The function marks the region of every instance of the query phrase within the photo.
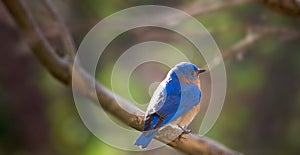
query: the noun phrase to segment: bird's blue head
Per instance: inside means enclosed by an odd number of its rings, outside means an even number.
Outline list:
[[[203,69],[200,69],[195,65],[189,62],[183,62],[178,64],[172,69],[181,80],[186,83],[193,83],[197,80],[199,79],[199,74],[204,72],[207,70]]]

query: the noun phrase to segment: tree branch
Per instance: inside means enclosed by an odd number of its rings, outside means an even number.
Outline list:
[[[226,0],[218,1],[220,0],[217,0],[213,1],[197,1],[180,7],[178,8],[184,11],[193,16],[200,16],[217,11],[219,11],[226,8],[247,3],[254,2],[253,0]]]
[[[258,0],[259,2],[272,9],[279,12],[294,16],[300,16],[300,1],[298,0]]]
[[[217,0],[213,1],[197,1],[193,3],[185,5],[178,7],[178,9],[180,9],[192,16],[200,16],[217,11],[233,6],[254,2],[253,0],[226,0],[218,1],[220,0]],[[171,23],[175,25],[176,24],[179,22],[181,22],[187,17],[185,16],[176,16],[170,15],[170,17],[166,18],[163,18],[165,19],[160,22],[165,23]]]
[[[35,21],[24,0],[2,0],[20,28],[27,33],[34,33],[36,36],[38,41],[33,43],[32,48],[34,53],[41,62],[49,71],[57,79],[70,86],[71,80],[71,75],[75,77],[73,85],[78,91],[87,96],[92,100],[99,100],[104,109],[128,125],[136,129],[141,131],[143,127],[143,112],[132,104],[124,100],[120,103],[117,103],[113,94],[98,82],[94,81],[94,77],[90,77],[78,64],[75,64],[72,75],[72,71],[69,67],[73,65],[65,59],[58,56],[51,46]],[[178,138],[167,144],[188,154],[223,154],[230,155],[238,153],[229,149],[222,145],[210,139],[191,134],[188,134],[179,139]],[[166,142],[165,135],[181,132],[181,130],[167,127],[159,132],[156,137],[161,141]],[[97,95],[91,91],[90,86],[95,83]],[[65,28],[65,35],[69,35]],[[130,111],[128,112],[122,108],[125,108]],[[53,12],[53,5],[50,6]],[[70,38],[65,39],[69,40],[67,44],[69,44]],[[59,16],[56,12],[54,16]],[[62,19],[56,18],[61,22]]]
[[[285,40],[294,39],[300,37],[300,32],[299,30],[295,30],[283,27],[260,26],[254,26],[252,25],[248,27],[248,32],[245,37],[232,46],[233,47],[228,50],[227,50],[222,53],[223,57],[223,59],[227,59],[232,56],[235,55],[245,52],[245,50],[253,45],[263,38],[272,36],[280,40]]]
[[[62,40],[64,46],[64,50],[66,53],[67,58],[69,58],[72,63],[73,61],[76,50],[76,48],[74,42],[74,41],[71,34],[65,24],[63,19],[60,15],[57,9],[54,5],[52,1],[53,0],[46,0],[44,1],[48,9],[52,15],[56,20],[58,23],[60,27]]]
[[[37,24],[34,19],[27,6],[23,0],[3,0],[3,2],[6,6],[15,20],[18,25],[23,31],[25,34],[29,34],[36,38],[36,42],[32,45],[31,44],[33,52],[41,62],[49,71],[52,75],[67,85],[71,78],[70,72],[68,70],[68,64],[66,60],[61,59],[51,47],[47,40],[42,33],[42,32]]]

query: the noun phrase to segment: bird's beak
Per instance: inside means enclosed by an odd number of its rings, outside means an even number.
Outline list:
[[[198,69],[197,71],[198,75],[206,71],[205,69]]]

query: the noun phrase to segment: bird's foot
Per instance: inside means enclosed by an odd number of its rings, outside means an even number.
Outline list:
[[[187,134],[191,133],[191,130],[189,130],[188,131],[187,126],[181,126],[178,124],[176,125],[183,131],[178,137],[179,141],[180,140],[185,137],[182,136],[185,134]]]
[[[137,120],[138,124],[142,124],[144,120],[144,116],[140,115],[141,116],[137,116]]]
[[[187,134],[191,133],[191,130],[187,129],[187,126],[182,126],[178,124],[176,125],[184,132],[181,134]]]

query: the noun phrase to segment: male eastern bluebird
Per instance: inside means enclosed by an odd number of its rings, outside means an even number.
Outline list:
[[[133,145],[139,146],[143,148],[147,147],[150,142],[157,133],[160,128],[169,123],[177,125],[181,128],[186,132],[185,128],[189,125],[200,109],[200,101],[201,95],[199,74],[206,71],[204,69],[200,69],[193,64],[188,62],[183,62],[178,64],[173,68],[169,72],[164,80],[160,84],[154,93],[151,99],[146,112],[144,120],[144,127],[143,132],[138,138]]]

